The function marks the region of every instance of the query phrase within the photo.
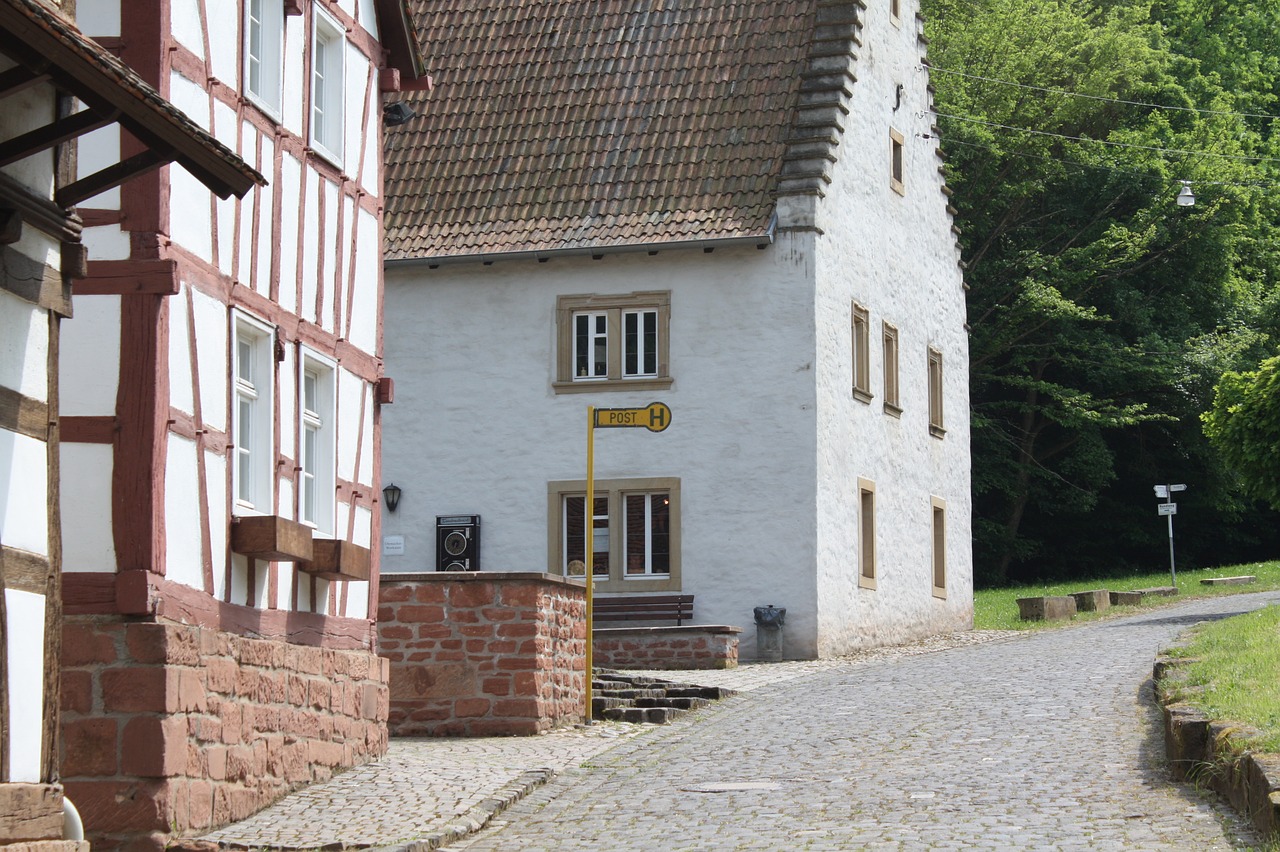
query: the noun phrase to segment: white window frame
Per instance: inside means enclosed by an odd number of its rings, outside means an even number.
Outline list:
[[[244,10],[244,35],[243,52],[244,60],[242,90],[248,99],[277,121],[281,121],[283,76],[284,4],[278,0],[246,0]],[[258,80],[256,88],[253,81],[256,63]],[[255,51],[255,35],[259,46]]]
[[[272,326],[237,310],[232,313],[231,425],[233,515],[270,515],[275,513],[273,479],[275,467],[274,426],[274,350],[275,332]]]
[[[659,375],[661,324],[660,311],[656,308],[642,308],[621,311],[622,329],[621,337],[622,379],[655,378]],[[654,330],[654,340],[651,346],[646,346],[646,333],[645,326],[647,318],[652,318]],[[627,331],[628,320],[634,316],[637,326],[634,345]],[[645,362],[652,359],[652,368],[646,369]],[[628,366],[634,357],[635,368]]]
[[[609,364],[611,349],[609,342],[609,317],[607,312],[582,311],[573,313],[572,345],[573,349],[574,381],[608,381]],[[595,350],[602,340],[606,355],[603,362],[595,358]],[[585,340],[579,331],[579,326],[584,320],[587,326]],[[585,373],[578,365],[584,357],[588,363]],[[582,351],[583,345],[587,351]],[[599,329],[604,325],[604,330]]]
[[[336,526],[336,365],[334,361],[302,347],[298,361],[298,457],[298,520],[325,536],[333,536]],[[314,407],[308,406],[307,385],[310,378],[315,380],[315,399],[310,401]],[[307,439],[314,435],[314,443],[309,447]]]
[[[334,18],[317,6],[314,11],[312,21],[309,139],[314,149],[338,166],[342,165],[344,153],[345,125],[345,70],[346,42],[345,31]]]

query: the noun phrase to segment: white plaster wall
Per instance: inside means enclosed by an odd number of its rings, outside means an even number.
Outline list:
[[[82,233],[82,242],[85,246],[90,260],[122,260],[130,258],[132,249],[130,234],[119,225],[104,225],[84,229]],[[112,203],[105,199],[104,195],[96,196],[93,202],[109,208],[118,207],[118,200]]]
[[[4,110],[0,112],[0,138],[8,139],[49,124],[55,119],[55,91],[52,86],[44,83],[10,94],[5,100]],[[53,157],[50,152],[42,155],[27,157],[4,166],[0,170],[40,196],[47,198],[52,197],[53,181]],[[0,71],[10,70],[16,64],[6,56],[0,56]]]
[[[233,196],[223,199],[211,195],[215,209],[217,221],[217,256],[219,270],[225,275],[231,276],[235,268],[236,227],[237,223],[236,211],[239,200]],[[235,111],[221,102],[214,102],[214,129],[216,138],[230,149],[244,156],[239,149],[240,135],[239,120]],[[250,229],[242,240],[250,241],[253,233]],[[246,218],[241,221],[251,227],[251,220]],[[251,161],[255,157],[251,154],[246,159]]]
[[[239,64],[241,33],[240,27],[243,21],[243,3],[238,3],[229,9],[222,3],[206,4],[206,8],[209,12],[208,22],[210,59],[212,75],[239,92],[240,70]]]
[[[63,572],[114,572],[116,568],[112,522],[112,490],[113,452],[110,444],[84,444],[63,442],[60,446],[60,454]]]
[[[284,93],[300,93],[308,90],[303,63],[307,55],[308,48],[305,38],[305,29],[308,25],[304,16],[284,16],[285,28],[283,89]],[[304,113],[304,104],[308,99],[298,96],[291,97],[287,96],[283,99],[282,108],[285,128],[306,140],[306,123]],[[297,197],[286,194],[285,198]]]
[[[169,433],[166,447],[165,495],[166,578],[193,588],[204,590],[202,559],[200,508],[201,493],[199,486],[196,445],[194,441]]]
[[[361,209],[357,214],[354,247],[356,254],[355,277],[355,292],[351,307],[351,319],[350,339],[355,346],[365,352],[375,352],[377,347],[377,331],[380,312],[379,295],[379,283],[381,275],[380,230],[378,218]]]
[[[82,32],[93,37],[108,37],[120,35],[120,0],[78,0],[76,7],[76,23]]]
[[[302,238],[302,250],[298,261],[301,265],[301,303],[296,310],[299,315],[312,322],[316,322],[316,295],[319,284],[319,273],[318,264],[322,223],[319,215],[319,201],[322,184],[326,183],[313,168],[307,166],[304,170],[303,203],[308,214],[304,224]],[[287,281],[282,277],[282,292],[293,280]],[[328,265],[332,266],[331,258]]]
[[[230,520],[228,502],[228,483],[229,471],[226,457],[207,450],[205,456],[206,486],[206,497],[209,508],[210,526],[210,547],[215,599],[223,599],[228,555],[228,541]]]
[[[832,183],[816,211],[822,235],[817,250],[819,558],[820,651],[824,656],[972,625],[967,367],[964,299],[958,253],[937,169],[936,141],[920,135],[930,132],[925,74],[921,71],[914,9],[904,7],[901,27],[890,23],[887,4],[872,4],[867,10],[848,121]],[[859,476],[875,481],[877,589],[858,588]],[[850,303],[854,300],[869,309],[871,401],[868,405],[852,398]],[[932,495],[946,500],[948,591],[945,601],[932,594]],[[885,320],[899,329],[900,418],[884,412],[882,324]],[[927,352],[931,346],[943,352],[945,438],[929,434]],[[904,135],[905,196],[890,188],[890,126]],[[904,87],[901,104],[894,110],[899,83]]]
[[[322,288],[322,315],[317,318],[317,323],[326,330],[335,331],[332,310],[338,291],[337,282],[343,279],[341,272],[345,268],[351,249],[350,230],[352,221],[348,218],[343,222],[347,232],[340,239],[338,228],[341,201],[337,185],[329,180],[322,180],[321,184],[324,200],[324,215],[322,239],[324,267],[318,281],[318,287]]]
[[[291,312],[298,312],[297,280],[298,264],[301,260],[298,240],[300,207],[297,201],[302,190],[301,186],[302,166],[298,160],[286,153],[282,156],[278,198],[279,196],[281,226],[280,243],[275,249],[280,252],[279,277],[279,305]]]
[[[269,278],[260,273],[254,264],[254,251],[270,256],[270,220],[266,219],[263,223],[267,229],[265,236],[256,245],[253,238],[255,221],[258,215],[257,203],[259,196],[258,191],[250,190],[241,200],[241,215],[236,268],[236,277],[240,283],[254,288],[264,294],[268,294]],[[241,156],[262,174],[263,169],[258,157],[258,140],[260,135],[251,122],[241,122]]]
[[[358,377],[340,368],[337,372],[337,415],[338,419],[336,472],[339,478],[351,481],[359,481],[359,471],[357,467],[357,452],[360,446],[359,426],[360,422],[361,399],[365,385]]]
[[[177,296],[168,300],[167,305],[169,312],[169,366],[170,376],[169,405],[189,414],[194,414],[195,387],[192,382],[193,373],[190,352],[190,325],[193,320],[188,311],[185,290],[191,287],[186,281],[180,283],[180,291]]]
[[[585,478],[586,407],[639,407],[660,399],[673,409],[672,426],[660,435],[641,430],[597,430],[596,478],[680,477],[683,592],[696,594],[696,620],[743,626],[745,651],[754,649],[752,608],[771,603],[788,607],[788,651],[797,657],[816,654],[814,369],[811,234],[785,234],[767,251],[753,248],[629,255],[497,263],[387,272],[386,370],[397,382],[396,403],[383,409],[383,483],[394,481],[405,490],[398,512],[382,514],[383,534],[405,536],[406,553],[382,558],[383,572],[433,570],[436,514],[482,515],[482,566],[495,571],[547,571],[547,482]],[[666,392],[553,393],[556,295],[671,289],[671,371],[675,384]]]
[[[373,0],[358,0],[356,17],[361,26],[371,35],[375,38],[379,37],[377,25],[375,6]]]
[[[14,390],[32,399],[43,401],[48,400],[48,312],[4,291],[0,291],[0,386]]]
[[[171,13],[171,29],[175,40],[194,53],[198,57],[204,60],[203,33],[198,0],[172,0]],[[231,16],[219,13],[214,7],[211,11],[211,19],[226,18]],[[230,84],[235,78],[221,78]]]
[[[76,148],[77,177],[85,177],[120,162],[120,132],[118,124],[111,124],[79,137]],[[118,209],[120,205],[120,189],[116,187],[85,200],[80,206],[94,208]]]
[[[229,321],[227,307],[215,299],[198,291],[193,292],[194,321],[196,329],[197,361],[201,392],[202,421],[206,426],[229,433],[230,426],[227,408],[229,391]],[[170,384],[176,386],[179,380],[175,373]]]
[[[8,680],[8,694],[18,700],[10,700],[8,741],[9,772],[8,782],[37,783],[41,781],[41,754],[43,738],[45,596],[11,589],[4,589],[7,616],[6,621]]]
[[[48,459],[46,442],[0,428],[0,539],[5,545],[45,556],[49,556],[48,535]]]

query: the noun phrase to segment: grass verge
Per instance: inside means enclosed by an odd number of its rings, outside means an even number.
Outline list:
[[[1049,628],[1137,611],[1140,607],[1116,607],[1103,613],[1079,613],[1072,622],[1027,622],[1019,619],[1018,598],[1051,595],[1062,595],[1096,589],[1123,591],[1169,585],[1169,573],[1165,571],[1133,576],[1073,581],[1062,583],[975,591],[975,629],[1028,630]],[[1280,589],[1280,561],[1266,562],[1177,572],[1178,598],[1160,600],[1168,602],[1197,598]],[[1202,579],[1256,574],[1257,582],[1248,585],[1230,586],[1208,586],[1200,584]]]
[[[1178,670],[1178,677],[1163,682],[1167,700],[1185,702],[1202,711],[1208,718],[1238,723],[1257,729],[1260,736],[1243,738],[1247,748],[1274,753],[1280,752],[1280,679],[1276,675],[1280,666],[1280,606],[1267,606],[1260,610],[1197,626],[1192,633],[1188,643],[1167,651],[1171,655],[1189,658]]]

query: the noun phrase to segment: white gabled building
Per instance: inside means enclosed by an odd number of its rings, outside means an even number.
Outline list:
[[[384,93],[428,82],[403,0],[164,0],[80,2],[79,25],[266,180],[240,198],[217,198],[194,171],[153,168],[132,183],[80,199],[89,274],[74,285],[78,317],[64,329],[61,353],[63,556],[63,777],[97,848],[156,846],[248,815],[291,789],[380,755],[386,749],[386,671],[375,649],[377,560],[368,547],[377,534],[380,404],[387,400],[381,360],[382,134]],[[79,174],[137,153],[137,140],[108,126],[81,140]]]
[[[403,489],[399,511],[383,514],[384,572],[441,568],[437,525],[481,519],[474,558],[482,570],[564,572],[583,556],[586,407],[632,408],[663,401],[674,412],[669,430],[597,430],[595,533],[598,595],[692,592],[696,622],[743,626],[742,657],[752,657],[755,606],[786,606],[785,655],[806,659],[968,627],[972,624],[967,358],[963,281],[931,109],[920,19],[911,0],[790,0],[765,7],[720,0],[659,12],[639,0],[537,4],[491,0],[458,10],[418,1],[415,20],[439,63],[430,121],[388,133],[387,372],[398,384],[398,402],[384,419],[384,477]]]

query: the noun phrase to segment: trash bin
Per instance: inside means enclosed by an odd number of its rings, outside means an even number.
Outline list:
[[[783,659],[783,628],[786,612],[786,608],[780,608],[770,605],[754,608],[754,616],[757,629],[757,660],[776,662]]]

